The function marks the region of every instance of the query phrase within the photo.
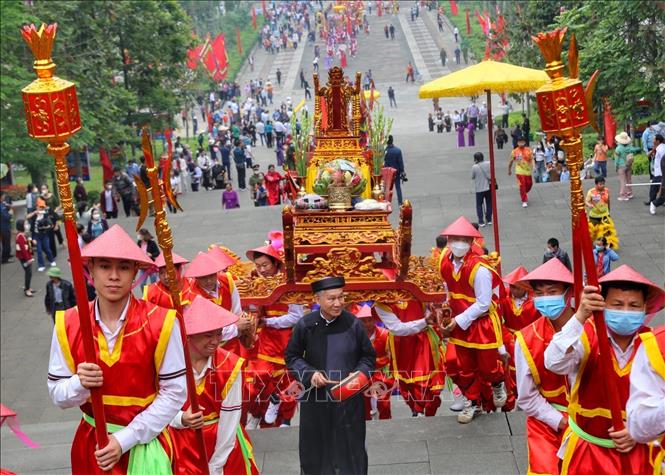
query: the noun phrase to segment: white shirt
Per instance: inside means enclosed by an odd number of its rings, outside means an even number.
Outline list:
[[[275,133],[282,133],[285,131],[284,126],[284,125],[281,121],[277,120],[278,121],[275,121],[273,125]]]
[[[113,205],[113,194],[112,190],[104,190],[105,206],[105,210],[103,211],[112,211],[114,206]]]
[[[209,473],[214,474],[224,473],[223,468],[236,442],[236,432],[241,418],[242,396],[242,377],[238,375],[220,406],[218,426],[215,448],[213,453],[209,461]],[[194,369],[193,372],[197,385],[206,375],[208,370],[212,369],[212,358],[210,357],[200,373]],[[169,425],[177,429],[184,429],[182,422],[183,411],[179,411]]]
[[[492,275],[490,271],[483,266],[479,266],[474,279],[474,286],[475,302],[471,305],[463,312],[454,317],[457,324],[462,330],[467,330],[476,319],[487,313],[490,307],[492,296]],[[455,272],[458,272],[464,262],[453,259],[453,265]]]
[[[156,437],[168,424],[182,407],[186,399],[187,391],[186,387],[184,355],[178,320],[176,319],[173,326],[161,366],[158,370],[160,376],[158,393],[153,402],[124,428],[113,434],[120,445],[123,453],[138,444],[146,444]],[[78,376],[71,371],[62,352],[55,329],[54,328],[51,345],[48,375],[48,388],[50,396],[55,405],[63,409],[80,406],[90,397],[90,391],[82,386]],[[98,304],[95,302],[95,318],[101,329],[111,354],[118,337],[124,326],[131,297],[120,315],[118,328],[112,333],[101,319]],[[168,375],[166,380],[161,378]]]
[[[525,411],[528,415],[537,419],[545,423],[555,431],[558,431],[558,427],[564,416],[547,401],[540,393],[535,383],[529,367],[527,363],[520,344],[516,342],[514,354],[515,356],[516,376],[517,390],[518,397],[517,402],[520,408]]]
[[[288,312],[282,316],[272,317],[265,319],[265,326],[268,327],[278,329],[284,329],[293,327],[304,315],[304,305],[290,304],[288,307]]]
[[[630,396],[626,406],[628,427],[630,434],[637,442],[648,443],[665,433],[665,380],[654,370],[648,359],[643,345],[638,348],[632,366],[630,380]]]
[[[660,143],[656,148],[655,156],[652,165],[653,169],[652,170],[652,174],[656,177],[662,177],[661,166],[661,162],[665,157],[665,143]]]
[[[387,307],[375,305],[374,308],[379,317],[389,331],[396,336],[406,336],[416,334],[427,328],[427,321],[423,318],[408,322],[403,322]]]

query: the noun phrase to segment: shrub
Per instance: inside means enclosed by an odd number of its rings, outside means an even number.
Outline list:
[[[642,153],[635,155],[632,167],[632,175],[649,175],[649,163],[648,159],[646,155]]]
[[[1,187],[1,191],[6,193],[10,197],[12,201],[22,200],[25,199],[26,193],[26,185],[8,185]]]

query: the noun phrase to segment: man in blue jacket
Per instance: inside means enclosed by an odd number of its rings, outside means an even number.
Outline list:
[[[388,137],[384,160],[384,166],[393,168],[397,170],[396,178],[394,185],[395,187],[399,205],[401,206],[403,201],[401,187],[401,183],[402,181],[406,182],[407,180],[404,168],[402,153],[400,148],[393,145],[393,136],[389,135]]]

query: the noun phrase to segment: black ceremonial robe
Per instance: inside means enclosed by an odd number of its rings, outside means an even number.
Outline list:
[[[364,398],[359,394],[340,403],[331,401],[327,387],[307,391],[301,402],[299,450],[302,473],[306,475],[346,474],[366,474],[369,466],[365,446]],[[316,371],[322,371],[330,380],[339,381],[355,371],[361,371],[369,376],[375,368],[375,351],[362,325],[354,315],[346,311],[330,323],[321,316],[319,310],[306,315],[295,325],[285,353],[286,363],[289,369],[303,385],[306,392],[311,386],[311,376]]]

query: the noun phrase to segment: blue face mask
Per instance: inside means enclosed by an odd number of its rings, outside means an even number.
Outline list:
[[[599,245],[595,245],[595,248],[597,252],[600,252],[604,250],[605,249],[604,246]]]
[[[564,292],[564,294],[551,296],[540,296],[534,298],[534,306],[542,315],[552,320],[558,318],[565,309],[567,305]]]
[[[615,310],[611,309],[605,309],[604,311],[605,321],[607,326],[613,333],[624,336],[628,336],[634,334],[644,323],[646,315],[644,310],[636,311]]]

